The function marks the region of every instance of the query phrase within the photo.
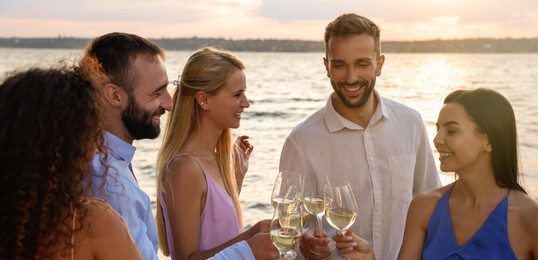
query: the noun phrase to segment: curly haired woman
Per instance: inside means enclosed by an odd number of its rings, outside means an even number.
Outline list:
[[[0,259],[142,259],[122,219],[104,202],[87,197],[86,192],[91,184],[86,179],[94,153],[103,151],[102,145],[100,96],[91,84],[81,78],[77,69],[63,67],[43,69],[35,68],[12,74],[0,84],[0,189]]]

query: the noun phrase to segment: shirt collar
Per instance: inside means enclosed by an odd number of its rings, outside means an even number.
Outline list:
[[[338,113],[334,108],[332,101],[333,98],[338,98],[336,93],[334,91],[330,96],[327,102],[324,112],[324,116],[328,130],[332,133],[339,131],[344,128],[347,128],[351,130],[364,130],[364,128],[345,118]],[[383,99],[374,88],[373,94],[379,101],[377,106],[372,116],[368,125],[374,125],[383,118],[390,119],[390,117],[384,104]]]
[[[106,148],[111,152],[112,156],[128,162],[130,163],[133,159],[136,148],[132,145],[126,142],[108,131],[104,131],[105,143]]]

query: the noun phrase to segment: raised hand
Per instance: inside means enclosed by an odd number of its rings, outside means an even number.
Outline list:
[[[248,170],[249,164],[249,157],[252,152],[254,147],[249,141],[249,136],[243,135],[238,137],[235,144],[236,147],[235,152],[236,150],[235,164],[236,178],[242,180]]]
[[[251,239],[246,240],[250,247],[254,255],[256,260],[275,259],[279,257],[278,251],[273,244],[269,233],[259,233],[250,238]]]
[[[373,251],[369,242],[354,234],[353,234],[351,229],[348,229],[344,236],[339,230],[333,237],[333,239],[336,243],[336,249],[339,255],[352,260],[375,260],[375,257]]]
[[[265,219],[259,221],[253,226],[248,230],[249,235],[252,237],[259,233],[267,233],[270,231],[271,219]]]

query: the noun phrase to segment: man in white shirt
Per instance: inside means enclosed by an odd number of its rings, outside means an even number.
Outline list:
[[[343,14],[330,23],[326,28],[325,35],[326,56],[323,61],[334,92],[329,96],[326,106],[317,111],[294,129],[287,138],[283,147],[280,163],[280,170],[301,172],[305,175],[305,184],[310,180],[321,182],[347,181],[351,184],[359,209],[357,219],[352,227],[353,232],[366,240],[371,244],[377,259],[396,259],[401,245],[408,207],[414,193],[432,189],[440,186],[440,182],[426,130],[420,114],[411,108],[381,96],[374,88],[376,79],[380,75],[385,58],[381,51],[378,26],[367,18],[354,14]],[[300,248],[303,255],[309,259],[322,259],[328,257],[329,250],[311,250],[329,244],[329,238],[325,237],[321,238],[315,237],[312,229],[303,235]]]

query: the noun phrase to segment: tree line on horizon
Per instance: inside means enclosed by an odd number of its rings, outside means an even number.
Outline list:
[[[503,53],[538,53],[538,38],[506,38],[502,39],[486,38],[475,38],[477,39],[432,40],[410,41],[382,41],[382,51],[389,53]],[[149,39],[166,50],[193,51],[202,47],[213,46],[233,51],[243,52],[324,52],[324,43],[320,41],[294,40],[262,39],[250,39],[238,40],[219,38],[205,38],[192,37],[188,38],[159,38]],[[40,38],[20,38],[16,37],[4,38],[0,38],[0,47],[11,48],[49,48],[82,49],[93,39],[87,38],[66,37],[58,36],[60,37]]]

